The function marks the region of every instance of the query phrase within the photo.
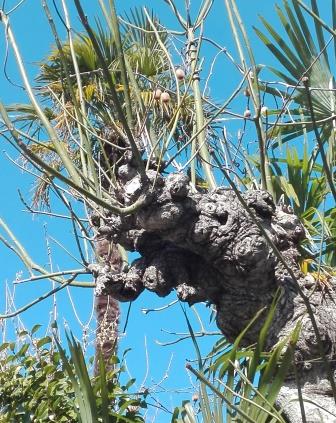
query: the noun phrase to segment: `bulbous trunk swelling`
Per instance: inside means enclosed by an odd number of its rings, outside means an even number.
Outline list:
[[[145,288],[161,296],[167,296],[174,288],[179,299],[190,304],[202,301],[208,301],[214,304],[217,310],[217,325],[226,337],[233,341],[262,307],[270,305],[277,289],[281,288],[281,296],[267,343],[268,349],[293,330],[298,321],[302,321],[302,331],[294,353],[302,386],[306,392],[321,392],[322,387],[328,386],[315,335],[303,301],[292,278],[281,261],[277,258],[259,228],[231,189],[220,188],[208,193],[191,192],[188,176],[181,174],[171,174],[165,179],[153,171],[148,171],[147,187],[133,171],[128,172],[127,166],[120,171],[124,181],[122,194],[125,204],[131,203],[141,194],[147,193],[149,203],[133,215],[121,217],[112,214],[106,215],[105,223],[98,228],[100,235],[119,243],[131,251],[138,251],[141,255],[126,272],[112,273],[107,266],[92,265],[91,269],[96,279],[96,292],[100,295],[109,294],[121,301],[133,301]],[[269,193],[261,191],[246,191],[242,196],[258,223],[276,246],[295,275],[304,294],[310,298],[325,350],[330,360],[335,358],[336,311],[334,291],[322,292],[314,280],[301,274],[297,263],[299,258],[298,245],[305,235],[304,229],[297,217],[283,208],[276,208]],[[244,340],[246,345],[254,343],[257,339],[263,323],[260,319],[247,333]],[[336,415],[333,399],[323,394],[325,407]],[[290,374],[282,391],[289,389],[293,386],[293,378]],[[280,395],[279,400],[282,405],[285,397]],[[335,369],[335,363],[331,362],[332,368]]]

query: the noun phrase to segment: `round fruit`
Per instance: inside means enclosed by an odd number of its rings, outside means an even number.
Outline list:
[[[164,103],[168,103],[170,100],[170,96],[168,92],[163,92],[161,95],[161,101]]]
[[[177,79],[181,81],[182,80],[185,78],[185,73],[183,69],[181,68],[177,68],[175,72]]]
[[[248,109],[246,109],[244,113],[244,118],[250,118],[251,116],[251,111]]]
[[[162,93],[163,92],[159,89],[155,89],[153,93],[155,101],[156,100],[160,100]]]

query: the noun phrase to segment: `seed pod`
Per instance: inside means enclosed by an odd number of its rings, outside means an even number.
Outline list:
[[[183,69],[181,68],[177,68],[175,72],[177,79],[181,81],[185,78],[185,73]]]
[[[170,96],[168,92],[163,92],[161,95],[161,101],[164,103],[168,103],[170,100]]]
[[[162,93],[163,92],[159,89],[155,89],[153,93],[155,101],[156,100],[160,100]]]
[[[250,118],[251,116],[251,111],[248,109],[247,108],[244,112],[244,118]]]
[[[249,97],[250,97],[250,91],[248,87],[246,87],[243,93],[244,93],[244,96]]]

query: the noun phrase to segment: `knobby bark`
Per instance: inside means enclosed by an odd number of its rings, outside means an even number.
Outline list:
[[[316,338],[304,304],[294,282],[283,264],[277,257],[259,229],[232,190],[221,187],[211,192],[201,193],[191,189],[188,176],[174,172],[165,178],[152,169],[147,172],[148,181],[143,181],[132,167],[127,163],[119,168],[120,187],[116,195],[126,206],[142,195],[147,196],[147,204],[131,216],[119,216],[107,213],[103,223],[96,226],[100,237],[120,244],[129,251],[138,251],[142,257],[133,262],[129,268],[117,273],[108,263],[91,265],[91,269],[96,281],[96,292],[98,296],[111,295],[120,301],[133,301],[146,289],[165,297],[174,289],[180,300],[192,304],[206,300],[215,305],[217,312],[216,322],[219,328],[228,339],[233,341],[260,309],[271,304],[277,289],[281,288],[281,295],[267,342],[269,349],[293,330],[299,320],[302,324],[301,334],[295,349],[295,360],[304,396],[319,405],[306,404],[307,422],[324,421],[331,422],[336,421],[336,409],[324,366],[321,360]],[[267,192],[254,190],[242,193],[243,198],[259,223],[279,250],[294,273],[304,294],[308,296],[316,318],[325,351],[335,371],[336,323],[335,293],[333,289],[323,291],[312,277],[303,275],[299,270],[298,261],[300,257],[298,246],[305,236],[305,230],[297,217],[282,207],[275,207],[271,197]],[[288,401],[298,397],[294,373],[290,372],[278,398],[278,405],[283,408],[289,422],[301,422],[299,401]],[[243,343],[249,345],[257,341],[262,322],[261,318],[246,334]]]

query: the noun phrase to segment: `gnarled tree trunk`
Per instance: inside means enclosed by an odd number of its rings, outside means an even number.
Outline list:
[[[208,301],[214,304],[217,310],[217,325],[226,337],[233,341],[260,309],[271,304],[276,290],[280,287],[282,292],[267,342],[268,349],[293,330],[298,321],[302,320],[302,329],[295,351],[295,358],[304,396],[319,405],[306,405],[307,422],[336,421],[336,409],[334,399],[330,394],[330,387],[310,319],[303,300],[292,277],[278,258],[260,230],[232,190],[220,188],[208,193],[191,192],[188,176],[181,174],[171,174],[165,179],[153,171],[147,171],[148,181],[142,181],[127,164],[118,170],[123,178],[123,196],[126,205],[132,202],[140,195],[147,195],[147,204],[132,215],[123,217],[107,213],[104,224],[98,229],[101,236],[119,243],[128,250],[140,252],[141,256],[127,271],[118,273],[112,272],[106,266],[92,265],[91,269],[96,279],[98,295],[112,295],[120,301],[134,300],[145,288],[161,296],[166,296],[174,289],[181,300],[192,304],[202,301]],[[296,216],[281,208],[276,208],[269,193],[261,191],[247,191],[241,195],[257,221],[280,252],[295,276],[304,295],[308,298],[313,309],[325,352],[329,358],[333,372],[335,368],[336,307],[334,290],[323,292],[313,280],[300,272],[298,264],[299,255],[298,244],[305,236],[304,228]],[[301,422],[299,402],[287,402],[293,397],[298,398],[296,383],[291,373],[287,378],[279,396],[278,402],[290,422]],[[256,342],[263,322],[259,320],[246,334],[244,341],[246,345]],[[319,409],[321,405],[328,411]]]

